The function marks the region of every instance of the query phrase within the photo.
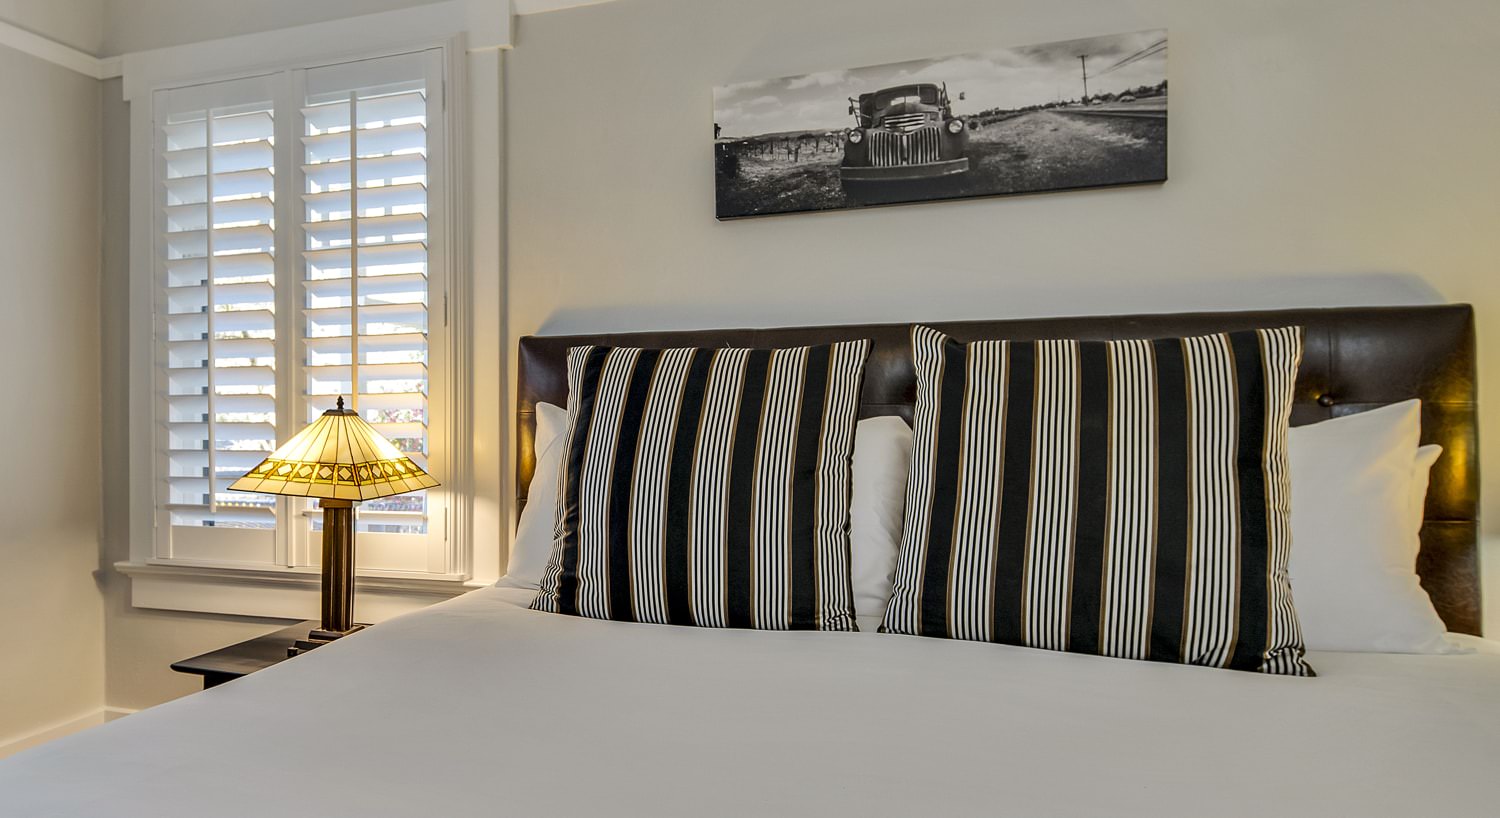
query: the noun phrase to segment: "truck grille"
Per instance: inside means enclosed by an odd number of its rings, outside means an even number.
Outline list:
[[[884,117],[881,122],[882,127],[902,133],[908,133],[918,129],[927,123],[928,117],[927,113],[917,112],[915,113],[894,114]]]
[[[927,127],[905,134],[874,130],[868,132],[868,154],[871,165],[877,167],[891,167],[931,163],[940,161],[940,129],[936,127]]]

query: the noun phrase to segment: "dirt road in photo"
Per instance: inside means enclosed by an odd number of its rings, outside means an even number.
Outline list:
[[[1165,161],[1166,119],[1099,115],[1060,109],[1032,112],[971,131],[971,154],[977,165],[956,191],[959,196],[1070,188],[1088,185],[1131,183],[1163,178],[1166,174]]]

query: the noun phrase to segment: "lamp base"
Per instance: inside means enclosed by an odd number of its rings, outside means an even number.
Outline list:
[[[288,656],[293,657],[309,651],[315,648],[360,630],[367,626],[360,624],[356,624],[344,631],[337,631],[320,628],[310,629],[307,639],[297,639],[287,650]]]

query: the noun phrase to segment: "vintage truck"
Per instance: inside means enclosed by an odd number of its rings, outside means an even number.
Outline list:
[[[915,84],[892,87],[850,98],[849,112],[855,119],[855,124],[846,134],[840,176],[845,192],[856,197],[865,197],[882,189],[956,178],[969,171],[968,134],[964,121],[953,115],[946,84]]]

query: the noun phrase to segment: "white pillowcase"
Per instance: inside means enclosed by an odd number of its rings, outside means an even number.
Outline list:
[[[855,611],[862,630],[874,630],[883,616],[891,595],[894,572],[902,534],[906,487],[913,446],[913,431],[900,417],[880,416],[858,421],[852,459],[851,516],[851,561]]]
[[[1420,448],[1420,401],[1413,400],[1290,430],[1289,442],[1293,543],[1289,566],[1294,602],[1309,650],[1409,653],[1443,653],[1456,651],[1415,572],[1429,471],[1442,449],[1434,445]]]
[[[1425,507],[1432,468],[1440,457],[1443,450],[1441,446],[1436,444],[1429,444],[1417,448],[1412,480],[1411,503],[1410,512],[1419,532],[1425,518]],[[1420,551],[1420,541],[1415,544]]]
[[[527,503],[522,511],[510,549],[507,572],[500,584],[512,587],[538,588],[549,558],[552,546],[560,464],[565,447],[563,439],[568,423],[568,415],[566,409],[547,403],[537,403],[536,408],[536,427],[534,437],[534,449],[537,453],[537,462],[527,496]]]
[[[905,489],[912,449],[912,430],[900,417],[884,416],[859,421],[852,460],[851,513],[851,563],[856,617],[878,623],[888,602],[902,531]],[[537,403],[534,444],[538,460],[510,550],[507,574],[499,584],[511,587],[538,588],[550,556],[557,499],[558,476],[565,447],[563,440],[568,421],[566,410],[549,403]]]

